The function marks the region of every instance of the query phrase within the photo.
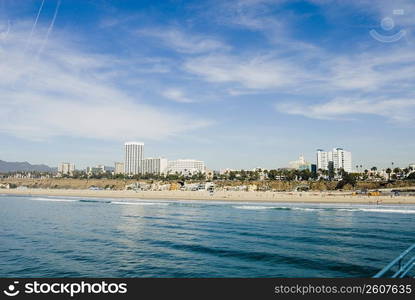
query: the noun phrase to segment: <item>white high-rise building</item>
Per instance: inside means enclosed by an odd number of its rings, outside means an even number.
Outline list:
[[[72,175],[75,169],[75,165],[72,163],[67,163],[63,162],[58,165],[58,173],[62,175]]]
[[[132,175],[141,174],[142,172],[142,166],[144,147],[144,143],[134,142],[126,142],[124,146],[125,157],[124,166],[124,173],[127,175]]]
[[[332,152],[332,159],[334,166],[335,169],[342,169],[346,171],[347,172],[352,172],[352,159],[351,152],[345,151],[344,149],[340,148],[334,148]]]
[[[329,160],[330,162],[329,156],[329,152],[327,152],[321,149],[318,149],[317,152],[317,169],[327,170],[328,168]]]
[[[114,166],[115,166],[114,170],[114,174],[124,174],[124,163],[120,162],[115,162]]]
[[[334,169],[342,169],[348,172],[352,172],[352,157],[351,152],[345,150],[341,148],[335,148],[331,151],[327,152],[318,148],[317,153],[317,169],[328,170],[329,162],[333,162]]]
[[[166,158],[145,158],[143,161],[143,173],[146,174],[165,174],[167,171],[168,162]]]
[[[171,174],[176,174],[176,173],[184,175],[193,175],[199,173],[200,173],[204,174],[206,170],[204,162],[202,161],[190,159],[179,159],[177,160],[169,161],[167,171]]]

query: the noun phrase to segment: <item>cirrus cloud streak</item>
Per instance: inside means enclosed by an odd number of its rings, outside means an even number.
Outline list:
[[[189,118],[186,114],[157,107],[137,96],[133,96],[122,89],[116,79],[116,74],[126,72],[125,68],[120,67],[120,58],[86,52],[55,34],[51,36],[42,54],[36,60],[35,53],[42,45],[42,36],[38,34],[32,35],[30,49],[23,51],[27,38],[28,24],[16,24],[6,41],[0,41],[0,104],[2,108],[0,112],[0,131],[7,134],[31,140],[41,140],[61,136],[78,138],[114,140],[120,141],[130,139],[162,139],[212,124],[209,120]],[[128,78],[140,77],[140,73],[129,73]]]

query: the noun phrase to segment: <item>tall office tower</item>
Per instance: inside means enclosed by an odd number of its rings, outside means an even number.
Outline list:
[[[146,174],[165,174],[167,171],[167,165],[168,163],[166,158],[145,158],[143,161],[143,173]]]
[[[124,173],[127,175],[132,175],[141,174],[142,172],[142,166],[144,147],[144,143],[134,142],[126,142],[124,146],[125,157],[124,164]]]

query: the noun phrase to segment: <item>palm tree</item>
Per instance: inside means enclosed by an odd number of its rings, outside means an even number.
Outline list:
[[[367,180],[369,176],[368,175],[369,171],[370,170],[366,169],[364,171],[364,180]]]
[[[388,175],[388,180],[390,180],[390,178],[392,170],[389,168],[388,169],[387,167],[386,172]]]
[[[370,175],[371,178],[375,177],[375,174],[373,174],[377,171],[377,167],[375,166],[374,166],[370,169],[372,172]]]
[[[403,174],[405,177],[410,173],[410,169],[408,168],[404,168],[403,170]]]

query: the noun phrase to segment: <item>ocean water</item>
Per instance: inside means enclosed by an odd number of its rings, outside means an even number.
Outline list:
[[[121,199],[107,199],[67,197],[12,196],[0,195],[0,277],[370,277],[415,241],[415,206],[326,204],[250,203]]]

